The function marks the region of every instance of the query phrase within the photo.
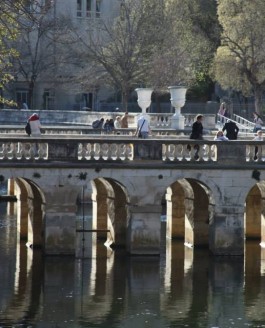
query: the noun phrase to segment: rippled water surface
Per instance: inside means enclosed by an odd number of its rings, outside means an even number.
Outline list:
[[[125,328],[204,327],[265,327],[265,268],[264,255],[257,242],[247,243],[245,257],[211,257],[206,250],[193,250],[185,247],[178,241],[164,246],[163,256],[157,257],[130,257],[120,250],[109,254],[102,245],[97,247],[97,258],[81,260],[70,257],[43,257],[41,251],[33,251],[25,246],[25,241],[17,244],[16,229],[16,217],[7,215],[7,203],[0,203],[0,327],[72,327]],[[92,217],[87,215],[84,220],[89,221]]]

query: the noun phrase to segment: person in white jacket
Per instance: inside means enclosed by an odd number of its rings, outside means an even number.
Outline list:
[[[28,121],[30,125],[31,131],[30,136],[34,137],[38,137],[41,136],[41,127],[40,120],[38,114],[34,113],[29,117]],[[39,156],[40,144],[35,143],[32,148],[34,152],[34,157]]]
[[[35,113],[31,115],[28,120],[30,124],[31,132],[31,136],[36,137],[41,135],[41,127],[40,120],[38,114]]]

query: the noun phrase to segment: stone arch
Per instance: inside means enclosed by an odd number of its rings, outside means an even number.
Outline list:
[[[125,247],[126,245],[126,230],[128,219],[129,213],[128,208],[129,198],[126,191],[125,187],[121,184],[115,180],[111,179],[107,178],[109,179],[105,179],[111,184],[114,194],[114,214],[111,218],[110,216],[111,221],[114,231],[114,246],[119,247]]]
[[[265,245],[265,187],[265,180],[257,183],[251,188],[246,197],[246,203],[244,223],[245,223],[245,239],[258,239],[262,245]]]
[[[167,203],[167,237],[178,238],[184,239],[186,244],[190,246],[209,246],[209,225],[213,216],[214,203],[212,195],[208,187],[196,179],[187,178],[185,179],[179,179],[168,187],[166,195]]]
[[[18,203],[17,219],[18,225],[18,233],[21,239],[27,239],[27,245],[33,247],[43,247],[44,240],[43,239],[44,229],[43,225],[44,215],[44,210],[45,200],[44,195],[40,188],[33,181],[23,178],[16,178],[15,182],[18,187],[17,193]]]
[[[97,231],[97,239],[107,240],[107,245],[114,247],[126,247],[126,241],[128,214],[128,207],[129,199],[125,187],[116,180],[109,178],[97,178],[92,181],[93,220],[93,224],[92,225],[93,229]]]
[[[198,246],[209,246],[209,226],[212,222],[214,214],[214,206],[215,206],[211,191],[206,185],[199,181],[192,179],[187,179],[192,188],[194,196],[193,205],[193,214],[191,217],[192,223],[191,225],[193,229],[191,236],[191,240],[189,242],[187,239],[187,235],[185,235],[185,241],[189,243],[191,241],[191,244]]]

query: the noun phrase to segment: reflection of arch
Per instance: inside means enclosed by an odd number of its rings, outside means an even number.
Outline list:
[[[30,180],[22,178],[16,178],[15,181],[19,189],[17,192],[18,196],[18,214],[17,218],[18,226],[18,233],[21,239],[27,239],[27,244],[34,247],[39,247],[43,246],[43,226],[44,210],[43,206],[45,203],[44,195],[40,189],[35,183]]]
[[[16,273],[18,276],[16,279],[16,284],[14,287],[14,292],[12,297],[6,305],[4,312],[5,322],[10,320],[10,324],[14,325],[17,322],[20,326],[23,321],[31,320],[31,321],[35,318],[39,311],[40,302],[40,298],[42,290],[43,282],[43,269],[42,262],[41,258],[42,256],[41,252],[36,251],[29,256],[28,252],[33,252],[24,245],[18,245],[17,253],[17,257],[19,256],[22,258],[19,258],[20,266],[16,268]]]
[[[33,247],[42,246],[43,242],[42,238],[43,204],[45,203],[43,194],[37,185],[32,181],[22,178],[16,178],[14,181],[14,193],[17,198],[17,229],[18,237],[16,251],[16,269],[14,272],[14,289],[12,297],[8,301],[4,312],[5,320],[13,324],[17,323],[21,325],[28,320],[34,319],[39,310],[40,299],[43,283],[43,273],[42,252],[39,250],[33,250],[26,247],[24,242],[22,243],[19,241],[26,239]]]
[[[177,181],[167,188],[167,193],[166,197],[167,201],[167,236],[175,238],[184,238],[187,244],[195,246],[204,246],[209,244],[209,224],[213,215],[213,208],[214,204],[212,196],[208,188],[196,179],[182,179]]]

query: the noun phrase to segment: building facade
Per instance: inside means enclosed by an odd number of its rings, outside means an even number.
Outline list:
[[[31,24],[29,28],[22,31],[22,36],[16,45],[20,54],[20,61],[15,65],[13,74],[15,78],[9,87],[8,92],[5,96],[17,102],[19,108],[23,108],[57,110],[99,110],[99,106],[100,102],[105,101],[109,94],[108,90],[104,88],[96,86],[84,86],[83,82],[77,81],[74,61],[78,62],[80,71],[80,61],[83,61],[83,67],[85,68],[89,65],[89,61],[83,56],[79,58],[71,58],[71,52],[67,53],[68,32],[72,29],[84,37],[86,33],[89,33],[92,25],[95,32],[95,28],[100,25],[104,21],[110,23],[120,13],[121,0],[39,0],[38,7],[32,5],[33,1],[28,2],[27,9],[37,21],[27,21],[27,25]],[[57,21],[61,21],[60,31],[56,30],[58,27]],[[65,43],[62,47],[61,38],[63,37]],[[57,42],[59,34],[61,40]]]

